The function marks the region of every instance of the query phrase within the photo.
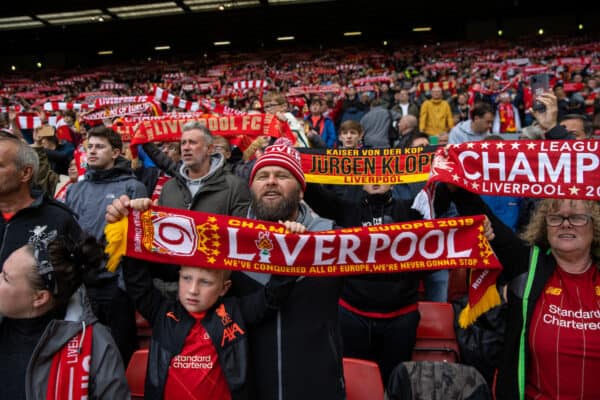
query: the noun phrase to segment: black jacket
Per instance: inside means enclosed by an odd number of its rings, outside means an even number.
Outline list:
[[[341,340],[338,324],[338,301],[343,280],[337,277],[307,277],[297,281],[288,299],[281,307],[275,318],[264,321],[251,330],[249,336],[252,353],[251,369],[255,377],[258,400],[345,400],[345,392],[343,376]],[[261,290],[270,278],[270,274],[233,271],[231,294],[244,296]],[[333,222],[314,215],[308,207],[301,203],[300,213],[297,221],[306,226],[309,231],[319,231],[333,229]]]
[[[523,350],[520,346],[521,332],[523,325],[523,298],[525,286],[528,278],[532,248],[518,238],[514,232],[500,221],[490,210],[480,197],[459,188],[452,196],[460,215],[467,215],[486,214],[492,223],[495,235],[495,239],[490,242],[503,267],[501,281],[509,282],[507,294],[508,306],[504,344],[504,348],[510,350],[502,352],[496,388],[496,398],[500,400],[511,400],[519,398],[518,381],[518,372],[519,355],[522,350],[525,357],[525,372],[528,368],[529,358],[529,326],[536,303],[542,294],[544,287],[556,268],[556,262],[553,256],[545,249],[540,249],[527,306],[527,315],[525,323],[525,346]]]
[[[67,207],[63,204],[52,199],[44,193],[33,193],[35,200],[30,206],[20,210],[7,222],[0,213],[0,271],[4,262],[13,251],[27,244],[33,235],[51,235],[57,237],[64,235],[68,235],[76,240],[81,237],[82,231],[75,219],[74,213]]]
[[[232,396],[232,400],[252,399],[252,388],[251,375],[248,370],[249,351],[248,347],[247,328],[268,317],[288,295],[293,283],[288,277],[281,281],[274,280],[261,291],[241,299],[230,297],[224,298],[208,310],[201,323],[209,335],[218,354],[218,359]],[[195,320],[178,301],[166,300],[153,285],[152,280],[143,261],[125,258],[123,270],[128,292],[140,313],[152,325],[152,333],[145,387],[145,399],[162,399],[170,364],[173,357],[180,353]],[[238,333],[233,340],[222,342],[225,329],[232,326],[235,322],[244,333]],[[223,306],[230,318],[226,321],[216,314],[216,308]]]
[[[390,191],[383,195],[370,195],[359,186],[346,185],[347,191],[340,197],[339,187],[330,190],[321,185],[309,185],[305,194],[305,201],[320,215],[334,219],[341,227],[355,227],[379,225],[395,222],[421,220],[422,216],[419,212],[411,208],[411,201],[393,199]],[[393,312],[417,302],[419,281],[423,274],[406,272],[397,274],[368,274],[357,277],[345,277],[341,298],[351,306],[363,311],[385,313]]]

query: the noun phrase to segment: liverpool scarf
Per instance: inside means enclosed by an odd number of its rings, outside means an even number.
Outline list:
[[[306,276],[334,276],[373,273],[386,273],[461,268],[472,268],[481,272],[478,284],[469,291],[473,306],[468,312],[484,312],[501,302],[494,285],[501,266],[483,234],[483,216],[471,216],[424,221],[402,222],[376,226],[351,228],[302,234],[288,234],[282,224],[161,207],[153,207],[144,212],[131,211],[128,217],[106,226],[105,232],[108,244],[106,250],[109,256],[107,268],[114,271],[123,255],[159,263],[176,264],[223,269]],[[468,321],[474,321],[477,315],[469,316]]]
[[[300,149],[302,168],[307,182],[329,184],[355,185],[372,184],[400,184],[426,181],[429,175],[435,147],[426,147],[428,148],[381,149]]]
[[[108,107],[102,110],[89,113],[81,116],[85,120],[94,120],[113,119],[113,118],[131,115],[149,114],[156,115],[163,113],[158,104],[148,101],[149,102],[131,103],[119,105],[118,104],[111,107]]]
[[[87,399],[89,387],[93,329],[92,325],[87,326],[83,322],[83,330],[70,339],[53,357],[48,379],[47,396],[47,400],[82,399]]]
[[[438,149],[433,160],[428,186],[437,181],[450,183],[475,193],[506,196],[547,198],[564,198],[594,200],[600,200],[600,142],[593,140],[563,141],[521,141],[482,141],[451,145],[446,148]]]
[[[281,121],[273,115],[265,114],[253,114],[240,116],[212,116],[193,119],[208,127],[212,134],[224,136],[228,138],[232,144],[239,144],[243,135],[248,135],[254,137],[260,136],[287,137],[294,143],[296,140],[287,123]],[[143,121],[135,124],[124,122],[119,126],[112,127],[118,132],[127,135],[133,130],[132,145],[158,141],[180,141],[182,125],[189,121],[188,119],[161,119]]]

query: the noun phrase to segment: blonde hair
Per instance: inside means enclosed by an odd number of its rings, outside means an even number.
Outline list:
[[[544,249],[551,248],[548,239],[548,233],[546,221],[545,219],[547,215],[559,210],[561,206],[565,201],[569,201],[573,207],[576,200],[548,199],[543,199],[538,204],[534,211],[529,223],[521,235],[521,238],[530,245],[536,245]],[[590,213],[591,217],[591,222],[593,225],[593,238],[591,252],[595,258],[600,258],[600,203],[590,200],[581,200]]]

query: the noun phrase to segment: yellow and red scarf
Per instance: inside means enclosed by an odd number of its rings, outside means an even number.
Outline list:
[[[317,276],[336,276],[372,273],[390,273],[460,268],[471,268],[481,272],[480,283],[469,292],[473,304],[481,303],[484,311],[501,302],[493,285],[500,270],[500,264],[483,234],[483,215],[422,221],[402,222],[383,225],[298,234],[288,234],[282,224],[154,206],[145,212],[131,211],[128,217],[107,226],[105,232],[108,243],[106,251],[109,255],[107,268],[114,271],[123,255],[160,263],[289,275]]]

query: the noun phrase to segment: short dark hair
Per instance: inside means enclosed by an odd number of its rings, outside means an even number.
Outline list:
[[[412,143],[417,139],[427,139],[428,143],[430,141],[430,137],[428,134],[421,132],[417,131],[410,135],[410,141],[409,145],[412,146]]]
[[[565,120],[576,119],[577,119],[583,122],[583,126],[584,132],[587,138],[591,138],[593,135],[594,130],[592,121],[585,115],[573,113],[574,114],[569,114],[565,115],[560,119],[559,123]]]
[[[56,290],[53,294],[56,309],[64,309],[72,295],[82,284],[85,277],[90,277],[95,275],[99,269],[105,257],[104,248],[92,235],[85,235],[80,239],[76,239],[66,236],[62,236],[54,240],[48,244],[48,257],[53,267]],[[38,290],[44,289],[44,285],[43,280],[36,267],[28,277],[32,287]],[[26,247],[29,254],[33,256],[33,246],[29,243]]]
[[[59,144],[58,138],[54,135],[52,136],[45,136],[41,138],[41,140],[45,140],[49,142],[55,144],[53,145],[58,146]]]
[[[113,149],[118,149],[122,151],[123,143],[120,135],[113,130],[104,126],[98,126],[88,131],[87,135],[88,139],[92,137],[97,137],[107,139],[109,143]]]
[[[342,122],[339,129],[340,134],[342,131],[355,130],[361,135],[364,131],[362,125],[357,121],[351,120],[347,120],[343,122]]]
[[[483,102],[477,102],[479,103],[475,103],[475,104],[470,113],[471,113],[471,119],[473,119],[476,117],[482,118],[485,114],[490,113],[494,114],[491,105],[487,103]]]
[[[76,115],[75,111],[71,110],[66,110],[63,115],[66,116],[70,117],[74,120],[76,119]]]

